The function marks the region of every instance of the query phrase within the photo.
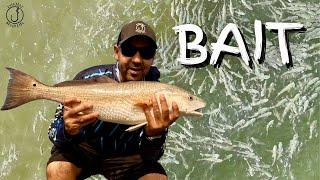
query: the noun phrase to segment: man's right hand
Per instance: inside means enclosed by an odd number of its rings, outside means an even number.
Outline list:
[[[79,133],[81,128],[97,120],[98,114],[99,113],[95,112],[86,113],[93,109],[92,108],[92,104],[82,102],[78,99],[74,98],[68,98],[64,101],[63,106],[64,104],[64,110],[63,114],[65,130],[69,135],[75,135]]]

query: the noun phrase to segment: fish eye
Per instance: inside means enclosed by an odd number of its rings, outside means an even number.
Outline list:
[[[192,102],[193,98],[192,96],[191,96],[189,96],[189,100],[191,100]]]

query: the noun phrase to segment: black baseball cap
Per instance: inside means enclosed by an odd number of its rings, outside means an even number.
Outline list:
[[[127,40],[135,36],[144,36],[147,38],[148,38],[155,48],[157,48],[156,41],[156,36],[153,30],[149,25],[142,21],[133,21],[129,23],[128,23],[123,26],[119,35],[118,38],[117,44],[119,45],[126,41]]]

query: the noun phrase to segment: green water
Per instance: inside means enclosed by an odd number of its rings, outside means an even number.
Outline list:
[[[172,83],[194,92],[208,102],[202,119],[182,118],[172,126],[167,140],[165,154],[161,161],[168,173],[170,179],[320,179],[320,142],[319,131],[320,103],[319,99],[320,87],[320,61],[319,57],[320,17],[318,1],[295,1],[277,0],[255,1],[244,0],[180,1],[93,1],[17,1],[1,0],[0,5],[0,102],[4,101],[8,79],[8,74],[3,67],[9,66],[23,71],[48,84],[52,84],[73,78],[76,73],[89,66],[114,62],[112,51],[121,25],[133,19],[142,19],[154,27],[158,37],[159,48],[155,64],[162,72],[162,81]],[[216,41],[221,31],[227,23],[236,23],[243,34],[252,56],[255,44],[253,23],[256,18],[264,22],[287,22],[302,23],[308,30],[303,33],[291,33],[289,38],[294,68],[287,69],[281,62],[276,33],[267,32],[265,63],[256,65],[254,70],[248,69],[239,57],[225,56],[221,66],[218,70],[211,65],[197,69],[182,67],[176,60],[179,50],[177,37],[172,29],[175,25],[190,23],[200,26],[208,36],[208,44]],[[0,179],[45,179],[45,168],[50,153],[51,143],[47,136],[47,129],[54,116],[56,103],[47,101],[36,101],[8,111],[0,111]],[[6,14],[9,5],[14,2],[19,2],[23,7],[24,17],[22,26],[13,28],[7,25]],[[103,179],[99,175],[90,179]]]

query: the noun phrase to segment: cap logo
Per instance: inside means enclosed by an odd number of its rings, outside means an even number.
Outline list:
[[[146,25],[142,23],[137,23],[136,26],[136,30],[135,31],[139,33],[145,33],[145,29]]]

